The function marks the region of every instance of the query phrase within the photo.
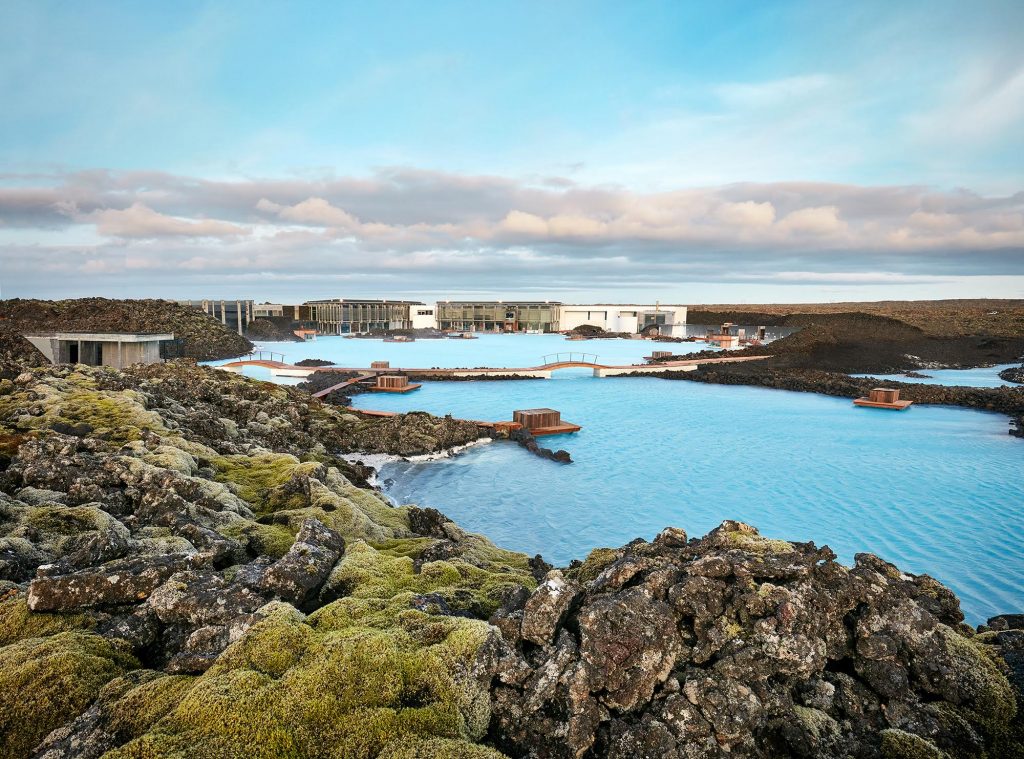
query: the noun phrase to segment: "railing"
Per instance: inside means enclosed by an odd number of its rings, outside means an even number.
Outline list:
[[[274,361],[280,361],[281,363],[285,363],[284,359],[285,357],[283,353],[271,351],[264,351],[251,351],[250,353],[246,354],[247,360]],[[280,357],[275,359],[275,356]]]
[[[558,363],[597,363],[598,355],[594,354],[577,352],[561,353],[549,354],[542,356],[542,361],[543,365]]]

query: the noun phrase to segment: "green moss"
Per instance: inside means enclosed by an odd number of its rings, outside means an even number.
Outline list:
[[[457,740],[435,738],[434,739],[394,742],[389,743],[379,755],[377,759],[508,759],[505,755],[492,748]]]
[[[310,466],[301,464],[297,458],[288,454],[265,453],[254,455],[232,455],[215,457],[209,461],[216,472],[217,481],[233,485],[236,493],[260,514],[269,508],[268,497],[273,489],[287,482],[299,466]]]
[[[783,540],[765,538],[759,535],[733,531],[724,533],[730,547],[757,553],[788,553],[794,550],[793,545],[787,541]]]
[[[134,739],[144,733],[178,705],[194,685],[195,677],[180,675],[168,675],[158,672],[148,672],[143,676],[136,672],[131,683],[126,682],[129,678],[120,678],[107,685],[100,694],[100,699],[107,700],[108,691],[118,691],[118,698],[109,706],[110,718],[108,729],[118,734],[122,740]]]
[[[949,707],[956,715],[981,728],[994,748],[993,756],[1024,754],[1024,728],[1017,716],[1017,703],[1013,688],[1002,670],[1005,665],[1000,657],[981,640],[962,636],[950,628],[940,627],[937,633],[947,653],[957,662],[953,670],[957,688],[961,695],[961,704]]]
[[[286,524],[274,524],[268,525],[243,519],[238,519],[216,528],[221,535],[237,541],[247,543],[257,555],[280,558],[286,554],[294,542],[296,529]]]
[[[345,554],[328,579],[327,586],[340,594],[360,598],[376,598],[387,599],[405,592],[420,594],[435,593],[441,596],[454,608],[471,611],[478,616],[488,616],[496,610],[505,594],[514,587],[524,584],[525,579],[520,572],[497,572],[479,568],[460,560],[426,562],[416,572],[413,560],[406,556],[394,556],[380,552],[361,540],[347,544]]]
[[[998,736],[1007,732],[1017,713],[1016,700],[1012,687],[987,648],[974,640],[960,635],[949,628],[939,628],[947,653],[957,661],[958,688],[964,693],[964,712],[974,722],[981,725],[990,736]]]
[[[896,729],[881,730],[881,746],[882,754],[885,759],[947,759],[947,755],[930,742],[915,734]]]
[[[281,603],[263,611],[266,616],[224,652],[213,667],[196,681],[173,709],[146,733],[109,755],[107,759],[150,757],[307,757],[372,758],[384,751],[416,749],[412,756],[468,756],[492,759],[501,755],[475,751],[471,742],[485,735],[489,719],[489,694],[484,684],[468,676],[469,666],[491,632],[483,621],[429,615],[393,604],[386,615],[333,612],[335,604],[388,606],[391,599],[344,599],[325,608],[307,622],[291,606]],[[451,753],[463,746],[474,753]]]
[[[26,639],[0,649],[0,758],[5,759],[24,756],[50,732],[79,714],[95,699],[103,685],[139,664],[133,658],[100,636],[81,631],[60,633],[48,637]]]
[[[579,566],[567,571],[567,575],[578,582],[583,583],[593,581],[606,568],[616,561],[622,555],[618,550],[607,548],[596,548],[591,551],[584,562]]]
[[[17,596],[0,602],[0,646],[6,646],[12,643],[29,638],[39,638],[74,630],[88,630],[95,626],[95,621],[91,616],[84,614],[73,614],[30,612],[23,596]]]

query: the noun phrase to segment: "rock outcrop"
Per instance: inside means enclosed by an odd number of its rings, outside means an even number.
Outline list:
[[[566,570],[553,570],[531,595],[516,597],[494,616],[505,643],[497,669],[491,737],[510,756],[564,759],[576,757],[668,758],[733,756],[864,757],[1019,756],[1023,748],[1019,699],[1006,674],[1019,678],[1024,639],[1023,618],[1008,616],[990,621],[999,631],[977,633],[964,623],[954,594],[929,577],[908,575],[873,555],[859,554],[853,569],[838,565],[830,549],[763,538],[749,525],[727,521],[700,540],[690,540],[678,529],[667,530],[650,543],[639,541],[616,551],[596,552],[588,561]]]
[[[14,332],[61,330],[89,332],[131,332],[152,333],[173,332],[178,343],[178,355],[199,360],[211,360],[235,357],[249,352],[253,347],[249,340],[224,326],[219,320],[202,312],[174,302],[161,300],[115,300],[103,298],[88,298],[54,301],[17,299],[0,300],[0,320]]]

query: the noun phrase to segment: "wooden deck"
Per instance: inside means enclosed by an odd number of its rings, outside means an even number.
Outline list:
[[[913,404],[913,401],[905,400],[900,400],[890,403],[873,401],[868,398],[858,398],[853,401],[856,406],[896,410],[904,410]]]

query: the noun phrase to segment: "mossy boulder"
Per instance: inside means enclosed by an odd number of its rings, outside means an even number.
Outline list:
[[[489,721],[488,674],[477,661],[493,630],[486,623],[476,620],[434,616],[408,609],[378,626],[376,617],[330,613],[333,603],[308,620],[289,605],[275,602],[260,612],[265,617],[227,650],[210,670],[196,680],[178,704],[147,732],[109,755],[109,759],[145,756],[209,756],[370,758],[380,756],[472,756],[488,759],[501,755],[471,747],[471,742],[483,738]],[[475,753],[452,753],[464,745]],[[429,753],[394,753],[413,749]],[[446,739],[432,744],[430,738]]]
[[[59,633],[48,637],[25,639],[0,649],[0,759],[14,759],[23,757],[51,731],[79,715],[97,696],[104,684],[138,666],[138,662],[115,643],[90,632],[72,631]]]

